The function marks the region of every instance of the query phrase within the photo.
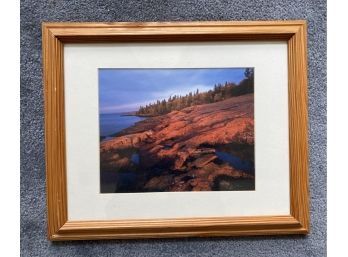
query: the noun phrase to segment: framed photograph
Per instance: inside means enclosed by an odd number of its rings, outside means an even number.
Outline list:
[[[145,23],[43,23],[43,56],[45,103],[45,119],[48,238],[52,240],[71,240],[222,236],[307,234],[309,230],[308,156],[307,135],[307,88],[306,21],[253,21],[249,22],[183,22]]]

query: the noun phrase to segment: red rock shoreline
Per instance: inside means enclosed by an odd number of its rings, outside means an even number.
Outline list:
[[[147,191],[206,191],[213,190],[217,177],[226,176],[236,179],[254,179],[253,175],[236,169],[225,163],[218,160],[214,146],[230,144],[254,146],[254,94],[247,94],[215,103],[193,106],[177,111],[173,111],[164,115],[148,118],[137,123],[133,126],[122,131],[114,138],[100,144],[101,169],[110,171],[125,168],[133,165],[127,149],[135,149],[140,157],[140,165],[145,171],[160,167],[163,168],[163,173],[158,176],[154,176],[145,181],[143,187]]]

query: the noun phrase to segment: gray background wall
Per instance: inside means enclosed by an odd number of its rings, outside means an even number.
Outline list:
[[[59,0],[21,0],[21,7],[21,205],[21,256],[84,256],[249,256],[278,256],[326,256],[326,250],[326,1],[304,0],[277,0],[269,1],[235,0],[231,1],[217,0],[193,0],[177,1],[173,0],[149,1],[126,0],[117,1],[107,0],[103,1]],[[128,241],[95,241],[51,243],[46,238],[45,171],[44,142],[41,39],[41,21],[176,21],[205,20],[265,20],[268,19],[306,19],[308,23],[309,90],[310,142],[311,229],[310,236],[224,238]]]

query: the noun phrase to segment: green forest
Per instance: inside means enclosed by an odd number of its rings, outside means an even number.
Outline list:
[[[136,113],[137,116],[154,116],[166,114],[172,111],[176,110],[180,110],[191,106],[203,104],[207,104],[222,101],[229,98],[246,94],[254,92],[254,72],[253,68],[246,68],[244,73],[245,77],[239,84],[237,84],[230,82],[226,82],[223,84],[215,84],[213,89],[206,92],[199,92],[198,89],[194,92],[190,92],[190,93],[184,96],[177,96],[179,95],[170,96],[168,99],[158,100],[154,103],[151,103],[145,106],[140,106],[139,110]]]

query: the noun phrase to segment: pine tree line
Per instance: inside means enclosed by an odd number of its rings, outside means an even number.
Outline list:
[[[184,109],[184,108],[196,105],[212,103],[222,101],[229,98],[255,92],[254,91],[254,72],[252,68],[247,68],[245,71],[245,78],[237,85],[231,82],[226,82],[223,84],[217,83],[219,84],[214,85],[214,89],[210,90],[206,92],[201,92],[197,89],[195,92],[191,92],[184,96],[175,95],[168,98],[168,100],[165,99],[161,100],[157,100],[157,102],[151,103],[145,106],[140,106],[139,110],[136,113],[136,115],[141,116],[154,116],[166,114],[172,111]]]

